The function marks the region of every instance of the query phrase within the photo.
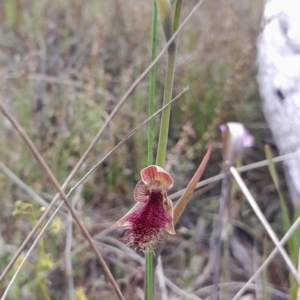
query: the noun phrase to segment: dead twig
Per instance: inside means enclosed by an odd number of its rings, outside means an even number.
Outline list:
[[[104,260],[95,243],[87,230],[77,215],[77,214],[73,208],[70,204],[65,194],[57,180],[52,172],[44,160],[35,146],[26,133],[16,120],[10,113],[6,108],[0,100],[0,108],[5,116],[8,118],[14,127],[19,133],[26,144],[37,161],[40,165],[42,170],[46,173],[52,183],[57,190],[60,195],[63,199],[65,203],[82,232],[84,237],[86,238],[90,246],[94,252],[96,256],[106,275],[114,288],[117,295],[120,300],[125,300],[109,268]],[[15,278],[14,275],[0,300],[5,300],[8,292]]]

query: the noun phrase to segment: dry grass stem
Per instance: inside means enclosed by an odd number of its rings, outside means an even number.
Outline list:
[[[70,300],[76,299],[75,298],[74,290],[73,272],[72,261],[71,252],[73,236],[73,221],[71,213],[69,212],[67,217],[66,234],[65,255],[65,260],[66,268],[68,296]],[[75,194],[74,195],[71,200],[71,204],[74,209],[75,209],[76,204],[80,197],[82,191],[82,187],[77,189]]]
[[[161,293],[161,300],[168,300],[168,293],[167,291],[165,279],[163,267],[161,257],[160,255],[158,258],[158,261],[156,269],[156,274],[158,283]]]
[[[0,100],[0,108],[5,116],[8,118],[16,130],[17,130],[35,158],[49,178],[52,183],[59,193],[63,199],[65,203],[82,232],[85,238],[86,238],[95,254],[106,275],[114,288],[117,295],[119,299],[124,299],[124,298],[111,272],[98,249],[92,238],[87,230],[77,215],[75,211],[69,203],[67,198],[65,194],[61,188],[58,182],[46,163],[35,146],[22,128],[17,121],[9,112],[5,107],[3,103]],[[10,283],[0,300],[5,300],[10,286],[12,285]]]
[[[105,243],[99,242],[98,243],[98,244],[105,248],[109,248],[110,250],[120,254],[120,252],[123,256],[130,257],[143,266],[145,262],[143,258],[130,248],[123,243],[115,239],[108,236],[104,237],[100,239]],[[172,282],[169,278],[165,277],[164,278],[165,282],[168,287],[176,294],[188,300],[202,300],[201,298],[195,295],[185,291]],[[114,245],[115,247],[108,245],[108,243]],[[125,267],[128,268],[128,266]],[[156,279],[159,280],[159,278]],[[156,275],[157,277],[157,272]]]
[[[173,99],[168,103],[162,107],[151,116],[144,121],[134,129],[104,156],[99,162],[95,164],[93,168],[89,171],[77,182],[75,186],[71,188],[70,193],[71,193],[89,177],[99,166],[101,164],[112,154],[119,148],[131,137],[145,125],[157,115],[163,111],[164,109],[168,107],[174,102],[181,97],[181,95],[188,91],[189,87],[186,87]]]
[[[188,90],[188,86],[186,88],[167,104],[161,108],[155,113],[150,117],[148,118],[138,126],[119,143],[107,154],[80,180],[70,191],[67,196],[71,195],[74,190],[80,186],[87,177],[106,159],[122,145],[135,133],[152,119],[164,109],[180,98],[181,95]],[[32,245],[28,251],[22,262],[16,271],[12,280],[12,283],[16,277],[21,269],[23,265],[29,256],[39,240],[59,210],[63,203],[62,201],[60,204],[46,224],[43,227],[41,231]]]
[[[97,234],[92,236],[94,240],[97,240],[102,238],[112,232],[117,229],[116,225],[112,225]],[[70,256],[73,256],[79,253],[88,247],[88,243],[86,242],[83,243],[79,245],[74,249],[70,252]],[[66,258],[63,255],[63,257],[53,264],[52,268],[49,271],[49,273],[53,272],[55,270],[61,266],[62,266]],[[54,218],[54,217],[52,214],[51,217],[48,221],[43,228],[44,232]],[[32,249],[30,249],[36,247],[32,245],[28,252],[32,253]],[[39,239],[42,234],[40,233],[38,237]],[[63,203],[64,202],[60,203],[63,204]]]
[[[241,288],[244,286],[245,282],[226,282],[222,283],[218,284],[219,289],[228,289],[233,290],[231,289],[236,289],[236,290]],[[289,299],[289,295],[281,291],[270,286],[265,286],[266,290],[275,295],[283,299]],[[214,287],[214,285],[209,285],[194,291],[194,293],[199,294],[206,294],[212,291]],[[260,292],[264,288],[258,284],[249,283],[248,288],[260,290]]]
[[[159,113],[166,107],[170,105],[180,97],[184,92],[188,90],[187,86],[183,91],[174,98],[171,102],[164,106],[155,113],[150,117],[143,122],[137,127],[128,135],[120,142],[107,154],[97,163],[95,167],[90,171],[71,189],[67,195],[68,198],[83,182],[98,166],[114,152],[122,145],[136,132],[143,126]],[[42,229],[39,234],[34,241],[23,260],[21,264],[16,271],[15,276],[16,277],[20,270],[23,265],[37,244],[39,240],[58,212],[63,204],[63,202],[61,202],[58,207],[54,212],[46,223],[42,228]],[[78,247],[78,249],[75,249],[73,254],[77,253],[87,247],[89,245],[86,243]],[[114,230],[116,226],[111,226],[109,230],[103,232],[106,232],[103,234],[106,234]],[[101,234],[94,236],[97,237],[102,234],[100,233]]]
[[[102,126],[83,155],[82,156],[65,181],[62,186],[62,190],[64,190],[79,169],[90,153],[95,145],[103,134],[104,130],[116,114],[125,101],[131,94],[142,80],[156,64],[163,55],[168,48],[171,43],[176,39],[178,34],[185,26],[196,11],[202,4],[204,0],[200,0],[194,7],[170,39],[165,46],[157,56],[156,58],[135,81],[120,100]],[[1,283],[8,272],[12,267],[37,229],[41,226],[42,222],[45,220],[46,216],[52,208],[59,197],[59,194],[56,195],[51,202],[32,230],[27,236],[15,254],[0,276],[0,281]]]
[[[267,166],[268,164],[268,160],[264,160],[236,168],[237,172],[241,173],[244,172],[255,169]],[[224,178],[225,177],[224,173],[221,173],[217,175],[201,181],[196,185],[196,189],[202,188],[203,187],[209,184],[214,183]],[[272,160],[272,162],[277,163],[296,157],[300,154],[300,152],[295,152],[293,153],[292,153],[275,157]],[[169,195],[169,199],[173,200],[181,196],[186,190],[186,188]]]
[[[33,200],[34,200],[40,205],[46,207],[48,206],[48,203],[36,193],[26,184],[18,177],[4,164],[0,161],[0,170],[13,182],[17,185],[23,190],[30,196],[31,196]]]
[[[275,257],[278,253],[279,251],[278,246],[276,246],[266,259],[256,271],[252,276],[243,286],[239,291],[234,297],[232,300],[238,300],[252,283],[255,279],[255,278],[261,274],[261,273]],[[297,230],[300,225],[300,217],[298,217],[286,234],[283,237],[280,241],[278,245],[282,247],[296,230]]]
[[[20,78],[29,80],[38,81],[43,81],[48,83],[64,85],[70,86],[83,89],[94,94],[105,97],[107,100],[116,101],[117,99],[110,93],[106,90],[100,89],[101,88],[96,88],[96,89],[81,82],[76,81],[68,79],[55,77],[56,76],[49,76],[42,74],[29,74],[25,76],[6,76],[1,78],[6,79],[20,79]]]
[[[289,182],[284,165],[300,154],[296,152],[279,156],[262,111],[255,74],[256,43],[264,7],[263,1],[227,1],[224,6],[222,0],[212,1],[155,0],[145,3],[135,0],[124,6],[123,0],[107,1],[56,1],[54,6],[50,0],[37,1],[1,0],[0,5],[0,78],[1,100],[52,170],[41,170],[12,124],[0,111],[0,220],[0,300],[17,299],[119,299],[106,275],[64,202],[68,202],[109,268],[123,299],[144,299],[146,265],[143,253],[124,244],[120,238],[124,233],[114,225],[132,203],[132,192],[141,169],[152,164],[158,151],[160,120],[167,107],[172,110],[168,135],[165,168],[172,176],[175,184],[168,196],[176,207],[176,235],[162,238],[153,252],[162,250],[160,255],[154,255],[155,299],[229,300],[254,299],[300,299],[300,288],[293,276],[300,280],[300,253],[297,240],[300,223],[299,212],[289,200]],[[245,148],[238,167],[234,164],[224,168],[224,135],[219,125],[241,121],[253,139],[253,146]],[[164,106],[165,76],[168,71],[168,52],[177,48],[174,84],[170,90],[176,97]],[[243,180],[239,185],[235,179],[230,186],[230,201],[223,220],[218,210],[224,191],[225,170],[233,180],[229,167],[233,165]],[[187,185],[207,150],[206,144],[211,144],[213,149],[202,180],[193,182],[193,194]],[[154,18],[164,23],[157,26],[156,54],[149,47],[154,40],[150,27]],[[262,149],[269,143],[275,155],[276,170]],[[216,253],[217,223],[224,224],[219,244],[223,250]],[[150,112],[147,102],[149,88],[154,93]],[[177,21],[171,29],[167,16],[172,14]],[[152,134],[147,134],[146,124],[151,120]],[[180,47],[173,47],[179,37]],[[157,72],[151,81],[151,70]],[[179,197],[191,200],[182,203]],[[178,8],[182,2],[181,17]],[[214,280],[214,274],[219,274],[218,280]]]
[[[288,255],[284,249],[279,243],[279,241],[275,233],[268,222],[264,215],[261,211],[259,207],[247,188],[242,179],[237,171],[234,167],[230,167],[230,172],[231,172],[242,191],[261,223],[264,227],[268,233],[270,237],[279,250],[288,267],[298,283],[300,286],[300,280],[296,269]]]

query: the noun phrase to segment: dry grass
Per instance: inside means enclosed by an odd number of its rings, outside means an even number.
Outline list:
[[[119,100],[131,84],[149,64],[149,47],[151,15],[151,2],[133,0],[125,2],[121,0],[108,1],[50,0],[37,1],[3,0],[0,4],[0,96],[31,138],[60,183],[64,181]],[[244,164],[264,159],[263,148],[266,137],[255,81],[255,42],[259,30],[261,3],[257,1],[217,0],[204,3],[180,34],[177,67],[175,77],[174,96],[189,84],[189,91],[173,106],[170,132],[168,166],[176,183],[174,192],[186,186],[192,174],[201,160],[206,141],[213,141],[215,146],[212,159],[206,173],[207,177],[219,174],[221,167],[221,151],[218,125],[227,121],[242,121],[256,137],[255,146],[245,154]],[[132,204],[132,190],[139,177],[139,170],[146,165],[145,128],[129,140],[89,177],[76,201],[75,208],[99,247],[126,299],[141,299],[143,283],[142,257],[117,241],[121,233],[109,228]],[[75,299],[114,299],[114,294],[94,256],[84,243],[83,236],[75,224],[70,232],[65,208],[55,219],[43,237],[44,249],[39,245],[15,281],[7,299],[48,299],[40,290],[45,288],[50,299],[67,299],[70,292],[70,277],[73,281]],[[0,272],[4,269],[41,214],[39,198],[49,203],[56,192],[8,121],[0,116],[3,125],[0,129],[0,161],[15,174],[19,181],[0,172]],[[216,184],[202,195],[196,194],[179,223],[176,237],[170,237],[162,253],[162,263],[169,299],[183,299],[196,290],[193,297],[207,298],[212,294],[211,253],[211,233],[220,193],[220,185]],[[247,281],[271,250],[272,244],[239,190],[233,189],[230,253],[227,263],[230,267],[228,288],[222,286],[222,292],[237,292],[242,282]],[[70,189],[98,160],[147,117],[148,78],[145,78],[119,111],[90,155],[69,186]],[[247,172],[244,179],[276,233],[282,234],[278,197],[266,168]],[[288,271],[279,256],[249,290],[272,299],[284,299],[289,287],[287,277]],[[166,64],[163,58],[158,65],[158,77],[156,109],[160,107]],[[71,237],[73,274],[67,274],[65,264],[65,241]],[[197,1],[190,0],[183,3],[183,19],[188,14]],[[15,272],[16,265],[0,285],[0,296]],[[159,26],[159,50],[164,46],[164,39]],[[156,129],[160,119],[156,118]]]

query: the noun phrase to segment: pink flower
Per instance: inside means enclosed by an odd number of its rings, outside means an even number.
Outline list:
[[[122,239],[126,244],[139,246],[142,250],[151,251],[156,244],[166,233],[175,234],[173,218],[173,204],[171,200],[167,198],[167,192],[173,185],[173,179],[165,170],[160,167],[155,165],[152,165],[145,168],[141,171],[141,180],[137,184],[134,191],[134,198],[137,202],[133,208],[123,217],[117,222],[117,226],[124,229],[128,229]]]
[[[250,134],[248,130],[243,127],[243,147],[249,148],[253,146],[254,144],[254,137]],[[222,133],[226,132],[228,129],[228,125],[224,124],[220,124],[219,127]],[[241,123],[236,123],[235,124],[239,124],[243,126]],[[226,123],[229,124],[234,124],[234,123]]]

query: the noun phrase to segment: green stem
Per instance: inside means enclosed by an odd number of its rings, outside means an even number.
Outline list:
[[[159,141],[156,161],[156,165],[163,166],[165,159],[168,135],[170,114],[170,105],[162,113],[161,126],[160,128]],[[163,105],[168,104],[171,100],[173,87],[176,53],[176,40],[168,47],[168,64],[165,85]],[[153,300],[154,282],[153,251],[146,252],[146,278],[145,299],[149,300]],[[154,0],[152,23],[151,50],[151,56],[152,60],[155,58],[156,42],[157,7]],[[153,114],[154,110],[155,79],[155,70],[153,69],[150,76],[149,106],[149,116]],[[153,137],[154,127],[152,121],[148,128],[148,165],[153,164]],[[182,0],[177,0],[174,18],[174,26],[173,30],[177,30],[179,22]],[[162,26],[163,25],[167,41],[171,35],[168,25],[169,24],[168,20],[171,16],[164,15],[163,18],[161,13]],[[163,2],[159,2],[160,6]]]
[[[161,124],[159,138],[158,148],[156,161],[156,165],[163,167],[165,160],[167,146],[169,126],[171,108],[169,105],[162,113]],[[168,52],[168,61],[166,78],[165,83],[164,97],[163,102],[163,106],[170,102],[172,95],[174,76],[177,45],[176,39],[169,47]],[[178,28],[182,3],[182,0],[177,0],[176,4],[173,25],[174,33]]]
[[[183,0],[177,0],[175,9],[173,25],[173,32],[175,33],[177,30],[179,26],[181,10]]]
[[[151,300],[153,299],[154,283],[153,263],[153,253],[154,252],[150,251],[146,253],[146,289],[145,291],[146,295],[145,299],[147,300]]]
[[[145,264],[146,268],[145,277],[145,299],[149,300],[153,300],[153,293],[154,289],[153,284],[154,280],[153,271],[153,252],[147,252],[145,256]],[[157,1],[153,0],[152,28],[151,31],[151,61],[155,60],[156,54],[156,47],[157,25],[157,7],[156,2]],[[156,69],[155,67],[151,69],[150,77],[149,100],[149,106],[148,110],[150,117],[154,112],[155,85],[156,83]],[[153,165],[153,151],[154,129],[154,120],[151,120],[148,124],[148,165]]]
[[[171,108],[169,105],[167,108],[163,110],[161,120],[159,139],[157,155],[156,161],[156,165],[163,167],[165,160],[167,144],[169,127],[169,123]],[[173,48],[175,51],[171,53],[169,51],[168,60],[168,64],[166,77],[164,94],[163,105],[165,105],[170,102],[172,94],[174,74],[175,62],[175,53],[176,49]]]
[[[156,54],[156,47],[157,25],[157,8],[155,0],[153,2],[152,27],[151,36],[151,61],[155,60]],[[150,74],[150,78],[149,99],[149,106],[148,110],[149,112],[149,116],[153,115],[154,111],[155,86],[156,78],[156,67],[153,67]],[[149,121],[148,126],[148,165],[152,165],[153,163],[153,151],[154,129],[154,121],[153,119]]]

